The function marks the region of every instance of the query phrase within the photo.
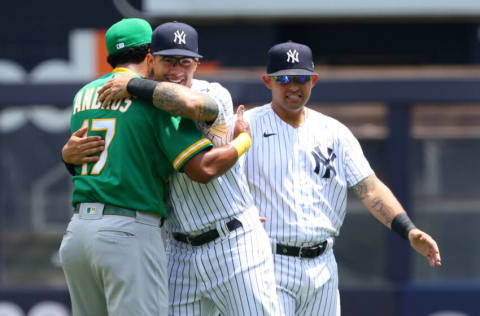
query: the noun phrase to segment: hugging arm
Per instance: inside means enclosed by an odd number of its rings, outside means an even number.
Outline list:
[[[187,176],[193,180],[202,183],[207,183],[211,180],[225,173],[237,162],[238,158],[248,150],[251,145],[250,126],[243,118],[244,106],[240,105],[237,110],[237,118],[235,122],[234,133],[235,138],[229,143],[221,146],[217,146],[201,152],[190,159],[183,167],[183,169]]]
[[[219,112],[218,105],[214,99],[206,95],[196,92],[185,86],[169,82],[159,82],[151,80],[138,78],[129,74],[125,74],[111,79],[98,91],[99,96],[98,99],[103,104],[107,104],[112,101],[134,96],[149,102],[159,109],[167,112],[175,116],[180,116],[197,121],[204,121],[211,122],[215,120]]]
[[[184,172],[193,180],[202,183],[206,183],[228,171],[236,162],[240,156],[248,150],[251,144],[250,127],[243,119],[244,106],[242,105],[237,108],[237,119],[235,123],[235,139],[229,143],[222,146],[214,147],[209,150],[202,151],[187,161],[183,167]],[[88,130],[85,128],[79,130],[73,134],[64,146],[62,150],[62,159],[65,163],[67,168],[72,175],[75,175],[74,169],[74,165],[79,165],[88,162],[93,162],[98,160],[98,156],[90,157],[91,154],[98,153],[104,150],[104,141],[98,136],[93,136],[83,137]]]

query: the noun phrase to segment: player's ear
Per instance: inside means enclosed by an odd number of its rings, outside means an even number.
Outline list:
[[[318,75],[314,75],[312,78],[312,87],[315,86],[317,81],[319,77]]]
[[[154,58],[149,52],[146,56],[145,60],[147,68],[148,77],[146,78],[150,79],[153,79],[154,77],[153,72],[154,74]]]
[[[272,78],[271,77],[267,75],[263,75],[262,78],[265,85],[268,89],[271,89],[271,82]]]
[[[148,52],[146,56],[147,62],[147,64],[151,67],[153,67],[153,62],[154,58],[152,54],[149,51],[149,54]]]

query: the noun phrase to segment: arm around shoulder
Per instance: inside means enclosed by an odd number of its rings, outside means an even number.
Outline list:
[[[167,82],[158,82],[146,79],[134,78],[127,83],[127,91],[131,94],[150,102],[159,109],[176,116],[181,116],[193,120],[211,121],[215,120],[218,114],[218,106],[215,100],[207,95],[199,93],[187,87],[178,84]]]

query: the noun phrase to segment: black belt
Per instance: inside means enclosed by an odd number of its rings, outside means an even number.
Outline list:
[[[200,246],[207,243],[212,241],[219,237],[220,235],[217,229],[213,229],[195,236],[191,236],[181,233],[171,233],[174,239],[180,242],[187,243],[193,246]],[[227,228],[230,232],[242,226],[242,224],[238,219],[234,219],[226,223]]]
[[[123,216],[134,217],[135,218],[137,214],[137,211],[135,210],[123,208],[107,204],[104,204],[103,213],[103,215],[118,215]],[[73,212],[75,213],[79,213],[80,207],[80,203],[79,203],[77,204],[76,204]],[[164,222],[164,218],[162,216],[160,224],[160,227],[162,227]]]
[[[303,258],[315,258],[323,254],[327,247],[327,241],[325,241],[320,244],[314,246],[308,247],[300,247],[290,246],[279,244],[276,245],[276,253],[281,255],[292,256]]]

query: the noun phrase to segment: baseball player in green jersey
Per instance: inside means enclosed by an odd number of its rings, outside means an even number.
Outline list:
[[[96,90],[118,73],[131,73],[138,77],[151,77],[153,56],[149,52],[152,30],[148,22],[140,19],[125,19],[111,26],[106,34],[106,42],[109,55],[108,62],[114,67],[113,71],[89,83],[79,90],[73,101],[71,124],[71,130],[89,134],[103,139],[99,156],[74,167],[74,188],[72,201],[74,214],[68,226],[60,247],[60,258],[71,297],[73,315],[149,315],[166,315],[168,311],[168,299],[165,250],[160,228],[167,215],[164,203],[167,179],[175,171],[182,171],[193,180],[206,182],[228,170],[236,161],[240,153],[233,143],[211,149],[212,145],[196,128],[193,122],[156,109],[146,102],[131,98],[127,98],[102,106],[98,100]],[[248,131],[248,125],[237,124],[236,133]],[[199,96],[199,102],[214,102],[205,96]]]

